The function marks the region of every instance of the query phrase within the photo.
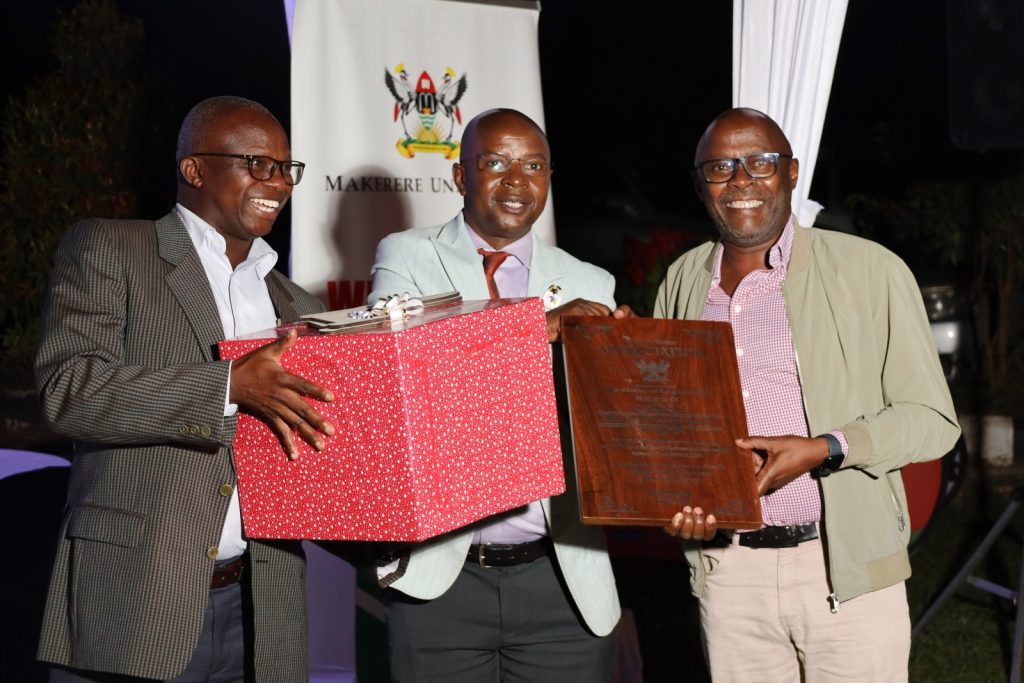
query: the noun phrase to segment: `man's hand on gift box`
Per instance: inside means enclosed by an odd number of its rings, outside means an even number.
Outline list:
[[[230,386],[230,401],[239,405],[241,409],[266,422],[278,437],[289,459],[294,460],[298,455],[293,438],[293,430],[315,449],[322,450],[325,445],[322,435],[331,436],[334,432],[333,426],[301,397],[306,396],[325,402],[333,401],[332,393],[314,383],[286,371],[279,362],[281,357],[295,342],[298,333],[292,328],[286,336],[252,351],[232,363]]]
[[[591,315],[602,316],[612,315],[616,319],[633,317],[634,313],[628,305],[620,305],[613,312],[604,304],[583,299],[577,298],[546,313],[549,342],[561,341],[561,317],[566,316],[587,316]]]

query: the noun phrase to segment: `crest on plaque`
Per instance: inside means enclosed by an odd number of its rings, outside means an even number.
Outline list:
[[[668,372],[670,365],[668,361],[663,361],[659,362],[638,360],[635,364],[642,374],[646,382],[666,382],[668,379]]]

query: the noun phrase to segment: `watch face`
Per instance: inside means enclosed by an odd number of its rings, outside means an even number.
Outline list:
[[[843,460],[843,456],[841,452],[839,453],[830,453],[823,462],[820,468],[829,471],[835,471],[839,469]]]

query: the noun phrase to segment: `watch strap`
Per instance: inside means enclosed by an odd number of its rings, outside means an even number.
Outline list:
[[[822,463],[816,468],[815,472],[820,476],[826,476],[831,473],[837,471],[841,466],[845,459],[841,443],[835,435],[830,433],[825,433],[820,436],[828,441],[829,449],[828,454]]]

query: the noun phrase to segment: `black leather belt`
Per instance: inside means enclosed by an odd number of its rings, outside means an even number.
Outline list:
[[[808,524],[781,526],[770,526],[754,531],[735,534],[735,542],[743,546],[753,548],[790,548],[798,546],[800,543],[818,538],[817,524],[813,523]],[[720,533],[706,545],[722,547],[720,546],[731,545],[734,541],[732,537]]]
[[[507,544],[477,544],[471,545],[467,554],[466,561],[484,567],[505,567],[529,563],[548,555],[551,546],[549,538],[543,538],[531,542],[511,545]]]
[[[240,580],[248,562],[248,558],[247,554],[243,554],[236,559],[228,563],[221,565],[215,565],[211,580],[211,589],[221,588],[236,583]]]

